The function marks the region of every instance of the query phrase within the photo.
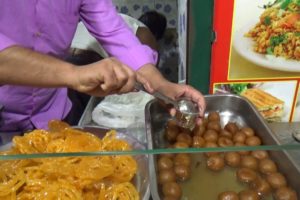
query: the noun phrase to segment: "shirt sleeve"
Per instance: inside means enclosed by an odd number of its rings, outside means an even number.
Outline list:
[[[156,64],[157,60],[157,52],[153,50],[149,47],[145,45],[142,45],[134,34],[123,20],[121,16],[119,16],[114,5],[113,6],[112,0],[83,0],[80,10],[80,16],[82,21],[91,34],[98,40],[109,55],[118,58],[119,60],[133,69],[136,70],[146,64]]]
[[[17,44],[17,43],[5,35],[0,32],[0,51],[1,51],[9,47]]]

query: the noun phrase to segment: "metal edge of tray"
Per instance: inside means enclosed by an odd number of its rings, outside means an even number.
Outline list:
[[[93,123],[92,118],[92,114],[93,110],[99,103],[99,102],[103,100],[103,98],[99,97],[91,97],[81,117],[79,121],[78,126],[94,125],[97,126],[95,125],[97,124]]]
[[[157,189],[158,183],[157,185],[157,180],[156,169],[154,159],[154,155],[152,154],[148,156],[149,162],[149,166],[148,171],[149,169],[150,183],[150,192],[152,199],[157,200],[159,200],[160,199],[159,194]],[[146,104],[145,109],[145,127],[146,131],[147,145],[148,149],[153,149],[152,131],[151,128],[151,115],[148,114],[151,112],[147,112],[150,110],[151,105],[155,102],[157,102],[157,100],[153,99]]]
[[[265,121],[264,119],[255,107],[250,101],[243,97],[237,95],[231,94],[217,94],[215,95],[204,95],[209,109],[209,105],[210,99],[219,98],[227,98],[224,100],[228,101],[233,98],[233,99],[237,99],[240,101],[244,101],[260,123],[258,128],[262,129],[264,133],[268,134],[259,135],[262,139],[265,144],[265,140],[269,141],[266,145],[281,145],[277,137],[275,137],[272,131]],[[287,179],[289,184],[295,189],[297,188],[297,183],[300,181],[296,178],[300,176],[300,168],[292,158],[286,150],[281,150],[283,151],[269,152],[271,157],[276,163],[278,167],[281,172],[288,172],[288,174],[284,174]],[[149,170],[150,180],[151,194],[153,199],[160,200],[158,189],[157,179],[156,172],[156,164],[154,158],[155,155],[149,155],[149,162],[150,165]],[[145,113],[146,131],[148,142],[148,146],[149,150],[154,148],[152,131],[151,122],[151,115],[150,110],[152,105],[158,101],[152,99],[146,106]],[[300,191],[296,191],[299,199],[300,197]],[[220,107],[223,107],[227,105],[223,102]],[[295,173],[299,174],[299,176],[295,176]]]

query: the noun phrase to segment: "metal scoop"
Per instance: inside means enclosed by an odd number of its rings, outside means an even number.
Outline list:
[[[167,104],[169,104],[173,105],[176,110],[176,115],[175,115],[177,122],[178,125],[184,128],[193,129],[195,126],[196,118],[198,117],[199,113],[197,105],[192,102],[192,101],[185,99],[180,99],[176,101],[166,96],[159,92],[155,92],[150,95],[152,95],[158,99],[162,100],[163,101]],[[138,82],[136,82],[135,87],[136,90],[140,90],[148,93],[142,84]]]

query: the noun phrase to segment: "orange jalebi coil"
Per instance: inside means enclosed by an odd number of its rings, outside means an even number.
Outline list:
[[[48,200],[56,199],[69,200],[94,200],[139,200],[139,195],[135,187],[131,182],[137,171],[137,164],[135,160],[132,156],[124,156],[116,155],[114,156],[76,157],[46,158],[6,161],[0,161],[0,200],[12,199],[21,200]],[[90,133],[72,128],[65,123],[58,121],[51,121],[49,124],[49,131],[41,130],[35,130],[22,136],[16,136],[13,140],[13,148],[0,154],[21,154],[42,153],[103,151],[122,150],[130,150],[131,146],[125,141],[116,138],[116,132],[112,130],[107,133],[105,137],[101,139]]]

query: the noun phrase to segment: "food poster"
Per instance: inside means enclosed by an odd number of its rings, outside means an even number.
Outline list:
[[[216,39],[212,46],[212,56],[211,77],[210,93],[233,93],[243,96],[252,102],[257,108],[266,120],[272,122],[283,122],[300,121],[300,109],[298,104],[300,73],[300,0],[233,0],[227,1],[215,0],[214,28]]]

